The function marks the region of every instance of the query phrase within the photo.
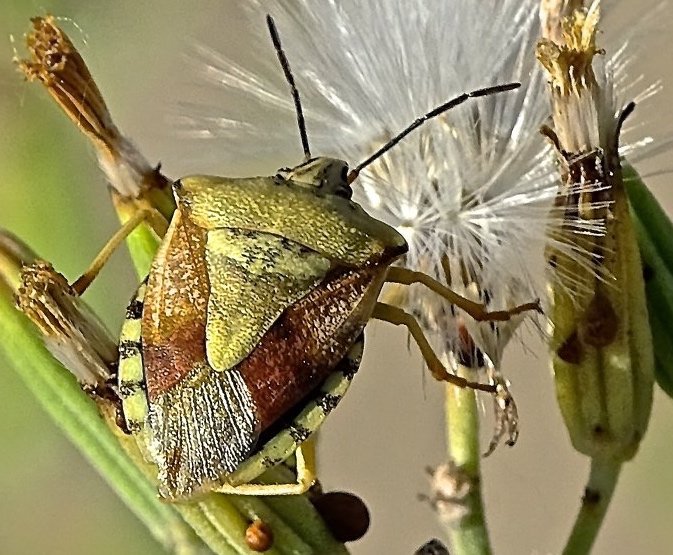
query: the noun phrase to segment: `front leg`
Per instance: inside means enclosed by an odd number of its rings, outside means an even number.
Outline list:
[[[496,390],[495,385],[484,384],[473,382],[449,372],[440,360],[432,348],[416,318],[399,307],[383,303],[377,302],[372,313],[372,318],[388,322],[397,325],[405,326],[417,344],[426,363],[433,377],[439,381],[444,381],[462,388],[469,388],[495,394]]]
[[[473,301],[457,293],[425,273],[414,271],[400,267],[389,267],[385,281],[391,283],[410,285],[417,283],[422,284],[452,304],[463,310],[477,321],[507,321],[513,316],[529,311],[542,312],[539,300],[533,302],[521,304],[507,310],[488,311],[484,305]]]
[[[92,283],[118,246],[141,224],[145,222],[150,224],[158,237],[162,237],[166,234],[167,223],[161,214],[155,209],[144,209],[135,213],[108,241],[94,259],[86,270],[71,286],[73,290],[77,295],[81,296]]]

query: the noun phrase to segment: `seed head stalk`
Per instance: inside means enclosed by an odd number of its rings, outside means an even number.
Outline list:
[[[475,391],[457,388],[447,385],[445,392],[445,402],[446,426],[449,467],[456,480],[463,481],[466,492],[459,502],[465,512],[452,523],[441,520],[447,529],[453,551],[457,555],[489,555],[492,551],[487,526],[482,494],[481,462],[482,450],[479,432],[481,415]],[[474,377],[475,370],[459,365],[457,374],[469,379]]]

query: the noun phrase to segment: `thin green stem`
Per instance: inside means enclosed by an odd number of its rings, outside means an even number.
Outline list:
[[[458,517],[447,525],[452,547],[452,553],[456,555],[487,555],[492,553],[485,517],[481,492],[480,461],[481,457],[479,435],[479,416],[475,391],[468,389],[462,389],[447,384],[445,394],[446,429],[449,459],[453,463],[451,466],[457,480],[463,483],[466,493],[460,500],[461,510]],[[457,374],[470,379],[472,372],[466,368],[459,367]]]
[[[601,527],[619,477],[622,464],[611,460],[602,460],[594,457],[591,462],[590,474],[577,518],[562,555],[581,555],[589,553]]]
[[[178,550],[184,554],[198,551],[198,543],[172,507],[158,501],[155,489],[120,450],[113,436],[101,418],[94,403],[82,392],[74,377],[55,360],[38,338],[35,328],[28,319],[15,308],[12,291],[0,281],[0,331],[4,339],[0,348],[0,354],[14,367],[47,412],[96,468],[129,507],[147,527],[151,534],[166,548]]]

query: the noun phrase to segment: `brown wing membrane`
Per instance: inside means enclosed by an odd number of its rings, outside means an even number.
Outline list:
[[[257,441],[257,437],[254,406],[239,371],[217,372],[205,364],[195,366],[184,382],[157,396],[150,406],[147,422],[150,433],[149,447],[151,456],[158,467],[159,494],[163,497],[171,500],[190,499],[201,493],[206,493],[225,481],[224,477],[235,470],[251,453]]]

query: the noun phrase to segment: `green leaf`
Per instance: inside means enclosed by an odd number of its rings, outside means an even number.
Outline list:
[[[669,396],[673,398],[673,223],[632,166],[624,165],[624,181],[629,199],[639,248],[643,263],[650,324],[652,331],[655,360],[656,381]]]

